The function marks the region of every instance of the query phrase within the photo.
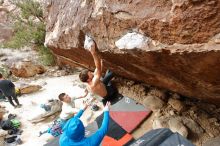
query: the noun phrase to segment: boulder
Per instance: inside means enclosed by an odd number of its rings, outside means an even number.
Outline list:
[[[143,102],[143,105],[149,108],[154,111],[161,109],[165,104],[161,99],[155,96],[147,95],[149,96],[146,96]]]
[[[22,81],[17,81],[16,83],[15,81],[15,86],[17,90],[18,88],[18,94],[27,94],[39,91],[41,89],[42,89],[43,86],[47,84],[45,81],[44,81],[37,83],[33,82],[29,83]]]
[[[215,137],[217,138],[212,138],[206,141],[202,146],[219,146],[220,142],[220,137]]]
[[[181,112],[183,111],[185,107],[184,106],[184,105],[181,101],[176,99],[170,98],[168,101],[168,102],[176,111]]]
[[[137,85],[126,85],[119,87],[119,93],[123,95],[124,96],[125,96],[133,98],[139,102],[142,103],[143,99],[146,95],[144,86],[142,85],[135,84]]]
[[[173,132],[177,132],[183,136],[186,137],[189,135],[190,137],[188,138],[192,138],[192,136],[197,137],[201,136],[204,132],[204,131],[196,122],[189,118],[185,117],[182,117],[173,115],[171,116],[160,116],[162,117],[155,116],[156,118],[154,120],[152,125],[153,129],[164,128],[170,128]]]
[[[194,121],[196,121],[205,131],[209,136],[213,138],[219,136],[220,134],[220,129],[219,125],[216,125],[214,121],[214,123],[211,123],[209,119],[210,119],[209,114],[203,111],[200,111]]]
[[[9,19],[9,15],[7,14],[13,10],[15,6],[7,0],[4,1],[2,0],[0,2],[0,43],[3,42],[7,41],[8,40],[12,37],[13,33],[13,29],[11,23]]]
[[[167,121],[167,119],[165,118],[158,118],[154,120],[152,124],[152,128],[154,129],[165,128],[169,128]]]
[[[154,88],[155,89],[151,89],[148,93],[148,95],[156,96],[157,97],[163,100],[163,101],[166,100],[166,96],[164,91],[162,90],[161,90]]]
[[[10,27],[0,23],[0,42],[4,42],[8,40],[12,37],[13,33],[13,31],[12,27]],[[1,14],[0,16],[1,18]]]
[[[171,98],[179,100],[181,99],[181,96],[176,93],[175,93],[171,95]]]
[[[40,85],[28,85],[18,88],[20,89],[20,93],[23,94],[27,94],[32,93],[38,91],[42,88]]]
[[[169,128],[170,128],[172,132],[177,132],[181,135],[186,138],[188,134],[188,130],[187,129],[183,124],[180,119],[176,118],[171,118],[171,120],[170,118],[168,122]]]
[[[89,1],[81,0],[74,1],[62,0],[47,0],[45,4],[46,32],[45,45],[51,49],[59,61],[60,65],[68,64],[74,67],[77,65],[94,70],[94,63],[91,55],[84,47],[85,36],[88,35],[94,39],[101,56],[105,62],[105,67],[109,68],[118,75],[134,80],[158,87],[167,89],[185,96],[197,98],[218,104],[220,103],[220,80],[219,76],[220,72],[220,45],[218,40],[215,36],[220,34],[220,13],[218,12],[220,8],[220,4],[218,0],[212,0],[208,1],[200,0],[163,0],[159,1],[151,0],[126,1],[110,0]]]
[[[196,122],[191,119],[185,117],[181,119],[183,120],[182,121],[185,126],[195,135],[195,134],[199,136],[205,131],[196,123]]]
[[[157,118],[161,117],[162,115],[162,114],[161,110],[158,110],[154,112],[154,117]]]
[[[41,74],[45,72],[46,70],[42,65],[38,65],[34,64],[30,61],[23,61],[15,63],[14,64],[10,69],[12,73],[13,74],[18,77],[21,77],[26,78],[31,77],[37,74]]]

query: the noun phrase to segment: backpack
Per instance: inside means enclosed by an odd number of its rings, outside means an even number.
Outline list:
[[[62,134],[63,133],[62,128],[62,121],[58,120],[55,120],[51,127],[48,129],[48,134],[49,132],[52,136],[56,137]]]
[[[15,119],[11,119],[10,121],[11,121],[13,127],[15,128],[19,128],[21,124],[21,122]]]
[[[12,130],[13,129],[12,122],[9,120],[3,120],[5,121],[1,121],[1,126],[3,130]]]

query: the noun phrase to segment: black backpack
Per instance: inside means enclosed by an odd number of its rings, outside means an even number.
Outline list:
[[[6,120],[1,122],[1,126],[3,130],[9,130],[13,129],[13,125],[11,121],[10,120]]]

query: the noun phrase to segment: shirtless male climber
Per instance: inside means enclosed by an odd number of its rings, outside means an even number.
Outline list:
[[[93,57],[95,64],[96,69],[94,70],[96,71],[92,72],[87,69],[83,70],[79,75],[80,80],[83,82],[87,83],[87,88],[93,93],[102,97],[103,97],[103,104],[105,105],[107,101],[111,101],[116,95],[117,93],[117,89],[112,85],[110,81],[114,76],[112,72],[108,70],[107,71],[103,79],[102,76],[102,64],[103,64],[98,53],[99,53],[96,47],[96,45],[93,41],[93,43],[89,49],[89,50]]]

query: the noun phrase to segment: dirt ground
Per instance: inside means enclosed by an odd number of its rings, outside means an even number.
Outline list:
[[[26,94],[18,97],[20,102],[23,106],[19,108],[14,109],[8,102],[1,102],[0,104],[5,106],[9,113],[16,114],[18,119],[22,122],[21,128],[23,131],[21,138],[23,142],[22,146],[41,146],[45,144],[49,140],[53,138],[50,134],[45,134],[38,138],[39,131],[43,131],[48,128],[48,125],[56,118],[59,113],[54,116],[49,117],[47,120],[40,122],[36,124],[31,123],[29,120],[45,112],[41,107],[40,109],[40,104],[46,103],[48,99],[58,99],[58,95],[63,92],[67,93],[71,96],[79,96],[82,94],[85,87],[79,80],[77,71],[72,75],[68,75],[66,76],[62,75],[59,77],[54,77],[54,74],[60,74],[56,70],[51,72],[52,68],[48,68],[48,70],[45,74],[30,78],[25,79],[19,78],[19,81],[13,83],[17,84],[21,83],[42,85],[44,87],[40,91],[30,94]],[[39,58],[35,51],[34,51],[29,48],[24,48],[23,50],[3,49],[0,50],[0,54],[4,54],[2,59],[7,61],[5,62],[1,62],[2,65],[6,64],[10,64],[17,61],[24,60],[31,60],[34,62],[39,62]],[[96,101],[100,108],[98,112],[94,112],[89,108],[85,111],[83,116],[81,118],[85,126],[93,121],[96,117],[102,113],[102,109],[103,107],[102,103],[97,100]],[[133,137],[137,138],[144,134],[144,133],[152,128],[151,120],[147,120],[138,128],[132,133]],[[77,100],[76,106],[79,107],[82,105],[82,100]],[[88,95],[87,98],[88,98],[92,95]],[[7,116],[7,114],[4,115]]]
[[[19,97],[19,101],[23,106],[20,108],[14,108],[7,102],[3,102],[0,104],[4,105],[9,112],[17,115],[18,119],[20,120],[22,124],[21,128],[24,132],[22,133],[21,138],[23,140],[23,144],[20,146],[41,146],[45,144],[49,140],[53,138],[50,134],[45,134],[38,138],[39,132],[48,128],[48,126],[56,117],[52,116],[45,121],[34,124],[29,121],[29,120],[45,111],[41,108],[39,104],[46,103],[48,99],[58,99],[58,95],[63,92],[64,92],[72,96],[80,96],[83,92],[83,85],[78,79],[78,74],[74,74],[76,75],[71,75],[59,77],[45,77],[32,82],[31,84],[45,84],[41,90],[35,93],[23,95]],[[88,108],[85,112],[81,118],[85,126],[93,121],[98,116],[102,113],[102,109],[103,107],[102,103],[98,100],[94,101],[99,105],[100,109],[96,112],[94,112]],[[132,134],[136,139],[152,128],[151,117],[149,120],[145,120]],[[82,100],[80,99],[76,101],[76,107],[80,108],[82,104]],[[90,98],[91,95],[89,95],[85,98]]]
[[[17,83],[22,82],[29,84],[43,85],[43,87],[40,91],[30,94],[26,94],[19,97],[19,100],[23,107],[14,109],[8,102],[1,102],[0,104],[5,106],[9,113],[16,114],[18,118],[22,124],[21,129],[24,131],[21,136],[23,143],[21,146],[43,146],[49,140],[53,138],[50,134],[45,134],[38,138],[39,131],[43,131],[47,129],[50,124],[60,113],[50,117],[44,121],[36,124],[31,123],[29,120],[44,112],[43,108],[40,108],[40,104],[46,103],[48,99],[58,99],[58,95],[64,92],[72,96],[78,96],[82,95],[85,87],[85,85],[80,82],[78,76],[78,70],[73,71],[69,70],[70,71],[48,68],[48,70],[45,74],[36,76],[31,78],[23,79],[19,78]],[[154,87],[147,85],[140,84],[135,82],[119,78],[119,80],[116,79],[116,83],[120,83],[118,87],[120,93],[124,95],[132,98],[138,102],[143,104],[145,99],[146,95],[153,91],[154,95],[161,98],[165,103],[165,105],[161,111],[161,116],[168,116],[172,117],[171,112],[172,110],[176,116],[186,116],[197,122],[204,132],[196,138],[191,134],[187,138],[191,141],[196,145],[201,146],[204,142],[213,137],[217,136],[220,130],[219,126],[220,124],[220,107],[210,104],[201,102],[197,100],[188,100],[188,99],[181,101],[186,108],[185,112],[177,112],[169,105],[168,100],[170,97],[170,91],[158,90]],[[10,55],[5,56],[8,60],[14,62],[14,60],[23,60],[22,57],[26,58],[28,60],[33,60],[38,63],[37,58],[33,59],[30,57],[38,55],[33,55],[34,52],[25,50],[22,52],[15,50],[3,50],[5,51],[0,50],[0,54],[1,53]],[[157,118],[156,112],[153,112],[135,131],[130,134],[136,139],[152,129],[152,124],[155,118]],[[102,113],[103,104],[97,99],[96,102],[99,106],[101,110],[94,112],[89,108],[85,111],[83,116],[81,118],[85,126],[90,123],[98,116]],[[80,108],[82,104],[82,100],[77,100],[76,106]],[[19,53],[18,59],[13,58]],[[87,98],[88,98],[92,95],[88,95]],[[65,75],[68,74],[73,74],[74,75]]]
[[[77,85],[81,85],[78,80],[78,75],[68,75],[70,76],[56,77],[50,78],[48,77],[33,81],[33,84],[42,84],[42,82],[46,83],[41,90],[35,93],[23,95],[19,98],[20,103],[23,105],[21,108],[14,108],[8,103],[10,102],[6,102],[0,103],[5,106],[6,106],[6,109],[11,113],[16,114],[18,118],[21,122],[22,124],[21,129],[25,131],[22,133],[21,138],[23,142],[22,146],[40,146],[46,143],[47,140],[51,138],[50,134],[45,134],[40,137],[38,137],[39,133],[39,131],[47,129],[50,122],[53,121],[54,117],[52,118],[48,118],[46,121],[40,122],[36,124],[32,124],[29,120],[44,112],[42,108],[40,108],[40,104],[45,103],[46,103],[48,99],[58,99],[58,95],[63,92],[64,92],[72,96],[79,96],[84,93],[82,88],[81,88]],[[85,112],[82,118],[83,123],[86,125],[94,120],[94,118],[101,114],[102,112],[103,105],[100,103],[97,104],[101,107],[100,111],[94,112],[88,108]],[[82,104],[82,100],[80,99],[76,101],[76,107],[80,108]],[[89,97],[90,95],[86,96]]]

